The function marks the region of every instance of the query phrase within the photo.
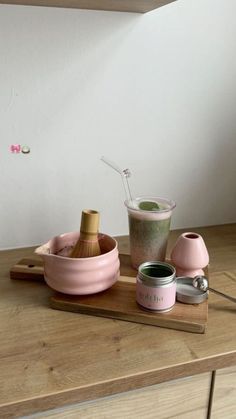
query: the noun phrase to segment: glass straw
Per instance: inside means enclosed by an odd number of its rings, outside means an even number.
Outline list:
[[[102,161],[112,168],[121,175],[123,186],[125,191],[126,197],[128,201],[132,202],[132,197],[130,188],[128,180],[129,177],[131,177],[131,173],[129,169],[125,169],[123,170],[119,168],[116,164],[103,156],[101,158]]]

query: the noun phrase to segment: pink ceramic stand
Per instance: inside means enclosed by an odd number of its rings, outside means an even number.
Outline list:
[[[199,234],[191,232],[187,232],[180,235],[175,244],[172,250],[171,255],[171,260],[176,268],[177,276],[187,276],[194,277],[197,275],[203,275],[204,273],[203,269],[208,265],[209,261],[209,257],[207,249],[203,239]]]

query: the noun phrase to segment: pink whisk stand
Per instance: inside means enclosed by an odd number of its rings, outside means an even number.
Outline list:
[[[171,255],[171,260],[175,266],[176,270],[177,276],[185,276],[194,277],[197,275],[204,275],[203,269],[208,265],[209,261],[209,257],[207,249],[205,243],[203,239],[199,234],[192,232],[187,232],[180,235],[177,240],[172,250]]]

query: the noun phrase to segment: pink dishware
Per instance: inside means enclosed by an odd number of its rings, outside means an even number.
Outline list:
[[[115,239],[105,234],[99,234],[99,242],[102,254],[97,256],[82,258],[70,258],[69,255],[73,247],[79,239],[79,232],[70,232],[54,237],[45,244],[36,249],[35,253],[41,256],[44,262],[44,275],[46,283],[53,289],[62,293],[74,295],[84,295],[97,293],[105,290],[109,288],[118,280],[120,264],[118,253],[117,243]]]
[[[187,232],[180,235],[177,240],[172,250],[171,255],[171,260],[175,266],[176,270],[177,276],[183,276],[194,277],[197,275],[204,275],[203,269],[208,265],[209,261],[209,257],[207,249],[205,243],[203,239],[199,234],[192,232]]]

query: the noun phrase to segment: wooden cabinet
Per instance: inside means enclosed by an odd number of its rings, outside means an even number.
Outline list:
[[[207,411],[211,373],[205,373],[196,376],[180,379],[134,391],[127,392],[97,400],[72,406],[56,411],[44,412],[44,418],[51,419],[76,419],[80,418],[87,419],[102,419],[106,418],[113,419],[127,418],[132,419],[163,419],[167,418],[186,419],[202,419],[207,417]]]
[[[211,379],[211,372],[202,374],[147,387],[139,390],[131,391],[99,399],[93,401],[76,404],[64,408],[51,410],[43,413],[43,417],[49,419],[89,419],[102,419],[106,418],[113,419],[127,418],[132,419],[162,419],[170,418],[181,419],[203,419],[207,418]],[[210,419],[235,419],[236,415],[236,367],[232,367],[216,371],[215,385],[213,393],[213,401]]]
[[[236,419],[236,366],[216,371],[215,386],[213,396],[213,401],[211,419]]]
[[[169,417],[180,419],[207,419],[208,405],[211,409],[211,419],[236,419],[236,352],[235,309],[234,304],[212,293],[209,296],[209,312],[207,330],[205,334],[196,334],[139,324],[53,310],[49,309],[49,299],[53,292],[41,281],[10,281],[9,270],[23,257],[31,260],[34,248],[0,251],[0,284],[1,306],[0,327],[3,337],[0,348],[0,418],[13,418],[28,415],[38,417],[97,419],[165,419]],[[194,230],[205,236],[211,256],[210,276],[215,288],[235,296],[236,290],[236,268],[235,264],[236,244],[236,224]],[[215,378],[215,388],[212,399],[210,395],[212,377]],[[170,234],[170,247],[180,231]],[[128,250],[127,239],[122,248],[120,241],[120,249]]]
[[[98,10],[115,11],[130,12],[145,13],[172,2],[177,0],[0,0],[0,3],[5,4],[45,6],[57,7],[70,8],[89,9]]]

